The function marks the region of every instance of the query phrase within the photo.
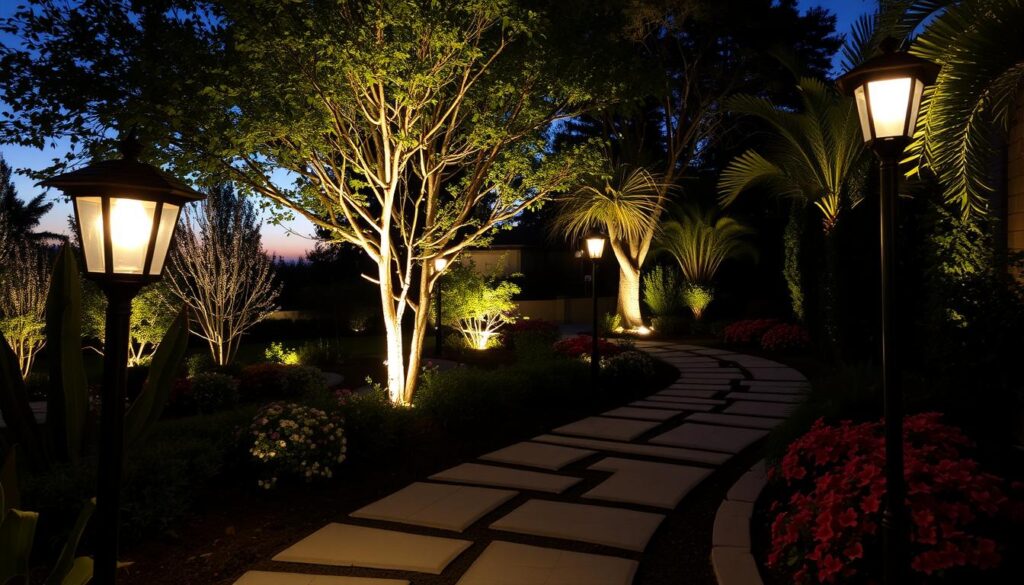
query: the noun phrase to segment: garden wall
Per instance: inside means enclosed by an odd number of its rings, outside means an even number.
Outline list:
[[[1007,232],[1007,238],[1008,246],[1011,251],[1024,251],[1024,94],[1018,102],[1017,111],[1011,126],[1008,144],[1008,169]]]

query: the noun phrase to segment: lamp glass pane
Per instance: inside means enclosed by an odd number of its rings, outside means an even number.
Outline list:
[[[867,142],[871,140],[871,132],[868,114],[868,108],[864,86],[856,87],[854,94],[859,116],[864,141]]]
[[[914,87],[912,97],[910,123],[908,130],[908,136],[913,136],[916,127],[916,123],[924,88],[924,84],[921,80],[915,79],[913,81]]]
[[[586,241],[588,256],[592,259],[598,259],[602,256],[605,243],[604,238],[588,238]]]
[[[100,197],[76,197],[75,202],[77,218],[81,234],[81,240],[87,272],[96,273],[101,273],[105,271],[102,203]]]
[[[159,223],[149,275],[158,276],[162,271],[177,221],[180,207],[178,206],[166,203],[163,206]]]
[[[912,87],[912,81],[910,77],[867,82],[870,99],[871,113],[876,139],[880,139],[903,136]]]
[[[142,274],[146,255],[153,227],[153,222],[156,206],[155,202],[123,198],[110,198],[110,222],[113,268],[113,272],[119,274]]]

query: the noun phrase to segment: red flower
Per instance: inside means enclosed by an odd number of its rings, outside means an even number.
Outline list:
[[[863,558],[864,551],[863,547],[860,542],[855,542],[846,547],[843,553],[849,560],[854,560],[858,559]]]

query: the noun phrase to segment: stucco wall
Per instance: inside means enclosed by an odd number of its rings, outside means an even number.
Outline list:
[[[1017,112],[1010,131],[1008,150],[1008,163],[1007,237],[1009,250],[1024,251],[1024,94],[1018,102]]]

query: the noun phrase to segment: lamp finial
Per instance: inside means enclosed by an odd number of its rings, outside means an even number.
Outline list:
[[[122,138],[118,141],[118,149],[124,160],[133,161],[137,161],[138,157],[142,150],[142,146],[139,140],[136,126],[132,126]]]
[[[895,38],[891,36],[887,36],[886,38],[882,40],[880,44],[880,48],[884,54],[888,55],[897,52],[899,48],[900,42]]]

